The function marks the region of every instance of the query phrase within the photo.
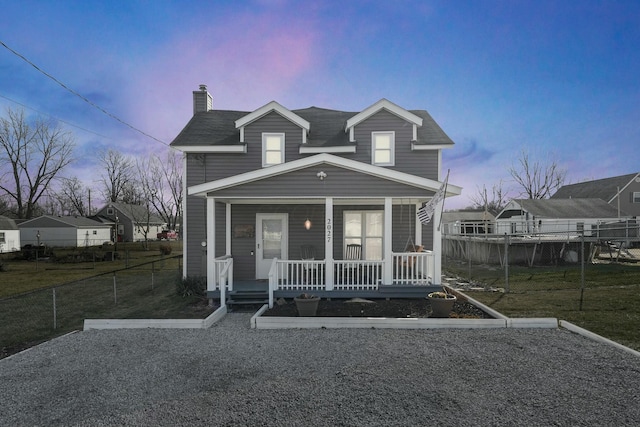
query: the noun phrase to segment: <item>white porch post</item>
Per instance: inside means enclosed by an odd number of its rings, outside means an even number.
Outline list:
[[[333,250],[334,223],[333,216],[333,198],[327,197],[325,200],[325,231],[324,229],[325,237],[325,270],[326,290],[328,291],[333,290],[334,282],[334,273]]]
[[[441,285],[441,276],[442,240],[442,234],[440,225],[441,219],[441,214],[444,201],[443,199],[436,207],[432,218],[433,234],[433,244],[434,266],[434,274],[433,281],[434,285]]]
[[[392,284],[393,280],[393,266],[392,243],[392,198],[386,197],[384,200],[384,220],[383,259],[384,266],[383,269],[383,284],[388,285]]]
[[[226,250],[225,255],[231,255],[231,208],[232,204],[228,203],[226,205],[226,234],[225,232],[226,238],[225,237],[226,246]]]
[[[415,225],[415,234],[414,238],[415,244],[416,246],[423,245],[422,240],[422,224],[418,218],[417,215],[418,210],[420,209],[422,205],[421,203],[417,203],[415,206],[415,211],[416,213],[414,217]]]
[[[207,226],[207,290],[211,291],[215,290],[216,283],[215,254],[215,198],[207,198],[206,220]]]

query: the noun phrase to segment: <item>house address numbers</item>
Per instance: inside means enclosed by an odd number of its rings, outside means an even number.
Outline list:
[[[326,227],[326,233],[327,243],[331,243],[332,237],[332,222],[331,218],[327,218]]]

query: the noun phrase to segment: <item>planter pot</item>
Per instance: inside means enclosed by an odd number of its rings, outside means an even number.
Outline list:
[[[448,318],[450,313],[457,298],[453,295],[449,295],[445,298],[430,297],[431,293],[428,297],[432,310],[431,317],[440,318]]]
[[[296,304],[297,309],[299,317],[305,317],[316,316],[317,309],[319,301],[320,301],[320,297],[308,298],[299,298],[295,297],[294,300]]]

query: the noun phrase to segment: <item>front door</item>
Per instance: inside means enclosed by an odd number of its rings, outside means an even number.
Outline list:
[[[258,213],[256,216],[256,279],[267,279],[273,258],[284,259],[288,259],[288,249],[287,245],[288,239],[288,214],[284,213],[277,213],[269,214]]]

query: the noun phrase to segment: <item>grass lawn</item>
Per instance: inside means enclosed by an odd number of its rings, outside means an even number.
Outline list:
[[[640,266],[624,264],[596,264],[586,266],[584,289],[581,293],[581,271],[579,266],[541,267],[528,268],[511,266],[509,272],[509,292],[467,292],[470,296],[510,317],[554,317],[565,320],[634,349],[640,351]],[[472,281],[498,287],[505,287],[504,270],[476,266],[472,271]],[[468,277],[468,271],[463,265],[459,268],[448,266],[447,273],[463,277]]]

